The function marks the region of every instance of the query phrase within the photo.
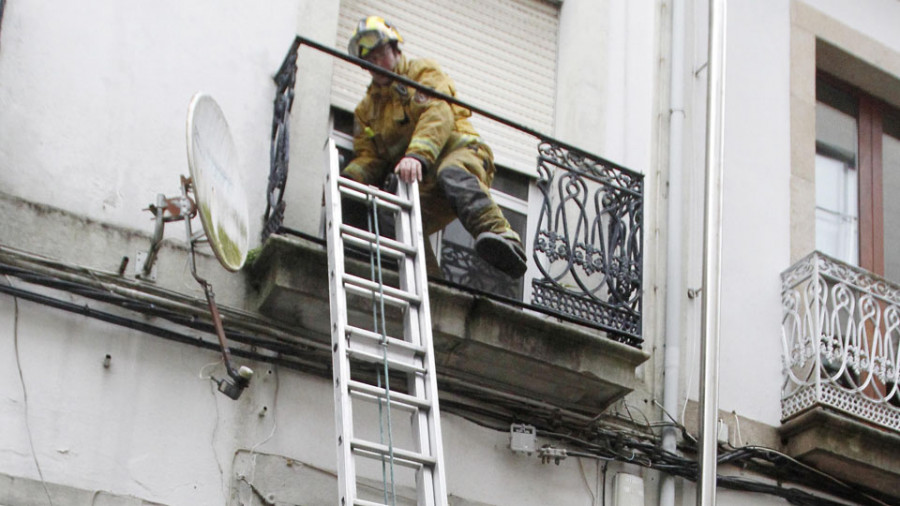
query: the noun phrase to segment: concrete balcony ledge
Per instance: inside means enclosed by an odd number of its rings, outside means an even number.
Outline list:
[[[635,368],[650,357],[648,353],[610,339],[602,332],[564,322],[505,303],[439,284],[430,283],[429,290],[438,376],[440,380],[454,380],[487,387],[499,392],[530,399],[587,415],[596,415],[637,387]],[[296,332],[330,343],[330,323],[327,255],[323,245],[304,239],[272,235],[248,270],[257,290],[256,307],[261,314],[296,327]],[[368,273],[369,265],[348,260],[347,270]],[[351,304],[351,316],[364,318],[367,310],[364,304]],[[396,273],[385,272],[385,284],[396,281]]]
[[[862,422],[854,418],[824,406],[817,406],[784,422],[778,431],[785,443],[785,453],[849,483],[854,483],[895,498],[900,498],[900,434]]]

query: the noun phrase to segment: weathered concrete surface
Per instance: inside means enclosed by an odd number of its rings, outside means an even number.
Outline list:
[[[87,490],[25,478],[0,474],[0,505],[33,506],[43,506],[48,504],[48,495],[53,504],[63,504],[69,506],[165,506],[159,503],[146,501],[136,497],[113,494],[102,490]]]
[[[595,415],[633,390],[638,384],[634,369],[649,358],[649,354],[607,338],[602,332],[562,322],[500,302],[441,285],[431,283],[429,287],[437,367],[440,375],[487,386],[500,391],[549,403],[565,409]],[[258,286],[257,310],[270,317],[298,327],[329,342],[329,307],[326,252],[320,244],[302,239],[274,235],[268,240],[250,271]],[[351,300],[351,318],[367,318],[368,302]],[[364,273],[369,266],[349,261],[348,270]],[[396,282],[396,276],[389,276],[385,281],[389,285]],[[398,329],[388,326],[388,334]]]
[[[236,453],[234,459],[231,493],[227,506],[267,506],[271,505],[286,506],[333,506],[335,502],[335,495],[338,488],[337,477],[334,472],[307,463],[277,455],[250,452],[241,450]],[[361,478],[358,483],[358,488],[361,498],[375,502],[382,499],[382,482]],[[416,506],[416,490],[414,486],[396,486],[395,503],[400,506]],[[449,506],[491,506],[487,503],[470,501],[452,494],[448,498]]]
[[[779,431],[786,443],[785,450],[787,454],[847,482],[858,484],[894,497],[900,497],[900,435],[864,424],[842,414],[820,407],[816,407],[784,423]]]

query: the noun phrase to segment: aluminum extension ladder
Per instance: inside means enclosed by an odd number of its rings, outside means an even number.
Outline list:
[[[329,145],[330,166],[326,184],[326,231],[328,247],[335,411],[338,457],[339,506],[396,505],[399,497],[396,486],[415,487],[418,505],[447,506],[447,498],[424,249],[417,183],[399,183],[398,196],[340,177],[337,151],[332,140]],[[342,222],[341,197],[363,202],[369,209],[369,231],[352,227]],[[352,246],[369,257],[369,279],[346,272],[345,246]],[[386,214],[395,218],[396,240],[380,235],[378,216]],[[382,268],[382,261],[397,265],[399,282],[391,286],[385,284]],[[359,319],[365,304],[371,304],[372,328],[351,324]],[[380,466],[381,487],[373,486],[372,474],[376,474]],[[403,335],[389,336],[388,325],[392,331]],[[361,484],[359,474],[369,481]],[[378,422],[372,420],[377,409]],[[373,434],[377,424],[378,438]]]

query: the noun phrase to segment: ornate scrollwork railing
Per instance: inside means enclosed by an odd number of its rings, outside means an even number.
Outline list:
[[[900,431],[900,392],[897,387],[900,370],[900,287],[873,274],[814,251],[782,274],[783,331],[782,336],[785,381],[782,396],[782,416],[785,421],[815,406],[825,406],[895,431]]]
[[[578,151],[546,141],[539,145],[538,172],[538,186],[543,196],[532,255],[542,276],[532,280],[532,303],[568,314],[582,321],[600,326],[621,334],[626,342],[639,345],[641,332],[643,179],[641,175]]]
[[[521,284],[520,280],[515,280],[494,269],[477,255],[474,250],[449,241],[444,240],[441,245],[441,258],[440,266],[445,280],[477,290],[508,298],[521,300],[522,296]]]
[[[281,229],[284,219],[285,203],[283,199],[287,181],[289,153],[289,117],[293,102],[297,68],[296,61],[300,42],[295,40],[274,79],[277,88],[274,104],[270,152],[270,171],[267,189],[267,204],[263,219],[262,237],[263,241],[270,235],[277,232]]]
[[[542,196],[537,222],[531,250],[533,266],[528,270],[539,274],[530,280],[531,300],[523,304],[532,309],[607,331],[611,338],[633,346],[641,346],[643,175],[576,149],[495,114],[452,97],[439,94],[403,77],[391,74],[393,79],[431,94],[539,139],[537,184]],[[389,73],[378,67],[307,39],[297,36],[275,78],[277,87],[272,132],[271,162],[263,236],[286,230],[283,226],[285,204],[283,198],[288,168],[288,118],[293,98],[298,48],[304,45],[377,73]],[[490,268],[469,252],[454,250],[451,245],[442,252],[445,274],[451,280],[482,291],[509,296],[508,290],[514,289],[513,298],[522,298],[520,286],[503,279],[502,274],[487,276],[483,273]]]

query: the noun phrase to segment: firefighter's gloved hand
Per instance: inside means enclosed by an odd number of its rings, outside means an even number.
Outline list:
[[[401,159],[395,167],[394,171],[402,181],[409,183],[416,181],[421,181],[422,177],[422,163],[415,158],[407,156]]]

